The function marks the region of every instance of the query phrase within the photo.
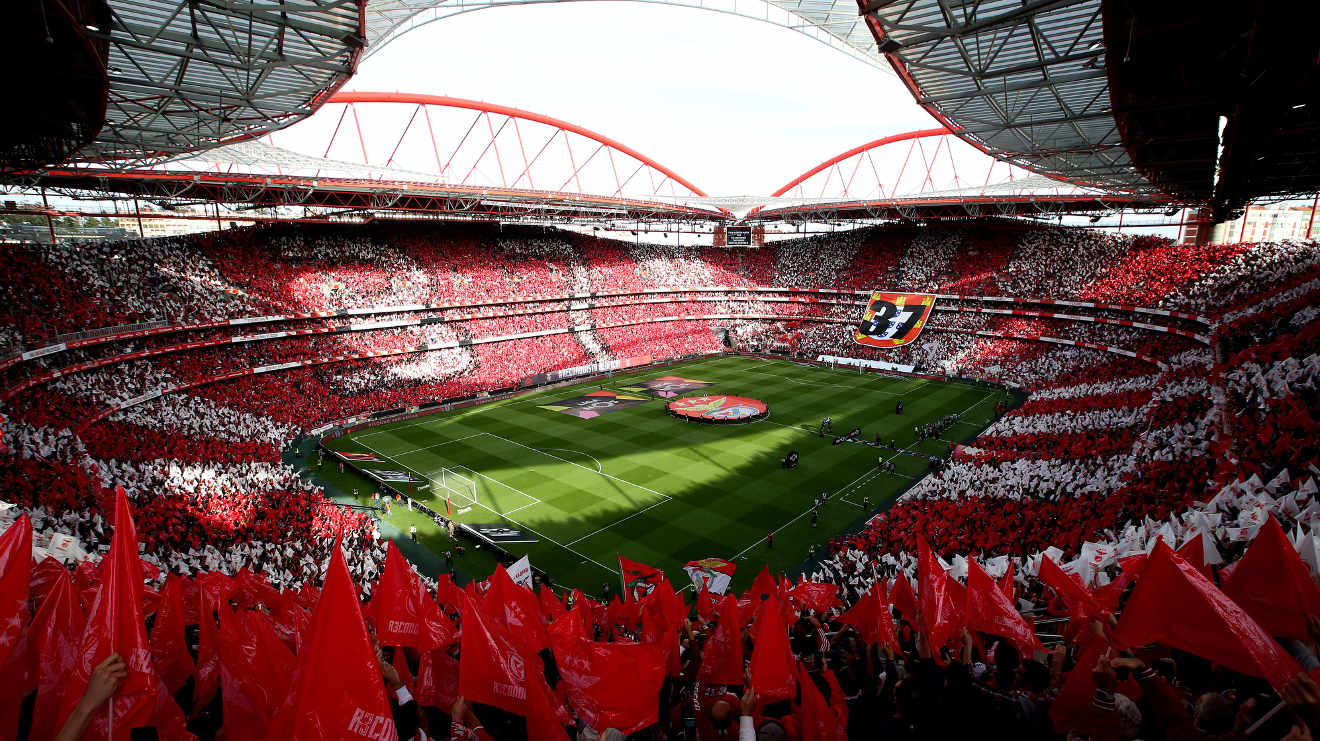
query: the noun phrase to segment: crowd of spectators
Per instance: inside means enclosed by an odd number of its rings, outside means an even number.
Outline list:
[[[740,601],[742,622],[726,636],[728,614],[697,601],[695,614],[648,624],[647,614],[576,599],[586,640],[676,646],[656,691],[660,713],[636,737],[678,738],[690,717],[702,739],[738,736],[741,713],[755,733],[775,723],[802,739],[820,718],[831,719],[856,737],[938,738],[971,732],[938,708],[950,703],[970,708],[1021,738],[1050,738],[1075,730],[1099,738],[1281,737],[1293,723],[1305,728],[1320,690],[1292,683],[1284,694],[1290,711],[1261,721],[1277,700],[1259,680],[1208,667],[1195,650],[1097,660],[1079,635],[1112,631],[1105,614],[1077,614],[1070,589],[1041,576],[1046,563],[1059,565],[1118,614],[1132,582],[1129,560],[1164,542],[1217,581],[1273,516],[1313,573],[1318,545],[1316,398],[1320,264],[1314,244],[1288,243],[1200,247],[1076,230],[965,225],[839,233],[750,251],[620,244],[558,233],[389,225],[353,230],[285,226],[135,243],[14,249],[0,260],[28,278],[0,285],[0,348],[35,348],[63,333],[152,321],[182,324],[276,313],[483,303],[495,306],[293,322],[289,329],[349,329],[173,352],[64,375],[12,396],[5,409],[1,478],[6,522],[27,513],[37,549],[67,563],[88,612],[103,575],[75,564],[110,553],[116,488],[133,504],[151,605],[177,576],[185,593],[214,576],[253,575],[277,594],[311,595],[294,613],[284,598],[243,596],[189,610],[190,659],[205,665],[202,623],[237,614],[291,615],[289,648],[296,657],[339,533],[349,576],[367,597],[382,583],[387,553],[369,519],[336,506],[279,459],[284,446],[303,430],[333,418],[514,386],[536,373],[622,357],[666,358],[721,350],[725,328],[738,349],[868,357],[1012,383],[1031,395],[856,535],[836,539],[810,580],[839,587],[840,605],[795,603],[782,622],[806,685],[779,702],[758,702],[746,679],[703,680],[706,647],[731,635],[751,657],[763,641],[757,594]],[[853,318],[860,296],[833,303],[775,303],[766,292],[727,297],[693,290],[653,304],[621,299],[497,304],[527,298],[716,286],[884,289],[1134,303],[1208,316],[1211,345],[1128,327],[947,311],[911,347],[883,354],[854,346],[850,326],[811,320]],[[960,587],[972,589],[969,562],[1013,583],[1017,608],[1056,649],[1042,659],[974,631],[932,643],[921,617],[899,607],[898,584],[915,577],[926,545]],[[507,709],[468,705],[422,682],[453,642],[429,651],[409,649],[362,683],[390,688],[397,730],[467,738],[477,718],[495,738],[543,737]],[[585,738],[608,735],[576,696],[569,646],[539,645],[558,719]],[[200,385],[103,415],[123,400],[227,372],[314,357],[384,355]],[[878,593],[898,608],[897,645],[883,647],[838,617]],[[169,336],[29,361],[8,374],[11,381],[70,362],[171,345]],[[1128,346],[1159,359],[1161,366],[1092,349],[966,334],[977,329]],[[443,584],[426,584],[453,629],[473,618],[469,601]],[[190,694],[194,733],[211,736],[231,713]],[[563,330],[539,337],[418,352],[415,347],[540,330]],[[798,319],[647,321],[656,317],[764,313]],[[1084,674],[1093,695],[1056,713],[1069,682]],[[435,318],[416,326],[347,327],[354,322],[391,322]],[[1135,679],[1109,682],[1121,664]],[[228,336],[211,329],[186,339]],[[546,621],[562,616],[543,601]]]

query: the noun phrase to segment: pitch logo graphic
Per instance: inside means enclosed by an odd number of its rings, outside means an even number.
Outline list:
[[[867,307],[862,320],[856,328],[854,339],[858,344],[880,348],[890,348],[910,343],[916,339],[925,325],[935,302],[935,297],[931,294],[874,292]]]

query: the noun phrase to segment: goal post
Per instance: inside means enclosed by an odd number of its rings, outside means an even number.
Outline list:
[[[455,504],[462,505],[475,504],[478,500],[476,484],[473,480],[446,467],[442,467],[439,471],[436,480]]]

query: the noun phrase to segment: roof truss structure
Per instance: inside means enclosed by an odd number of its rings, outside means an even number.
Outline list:
[[[1153,190],[1129,160],[1112,114],[1104,56],[1102,1],[1098,0],[862,0],[861,8],[880,46],[923,107],[972,144],[1015,165],[1079,184],[1133,194]]]
[[[74,155],[75,161],[115,162],[120,166],[135,166],[255,136],[283,127],[310,114],[353,73],[364,45],[364,0],[108,0],[111,18],[110,28],[87,29],[91,36],[109,41],[106,123],[97,138]]]

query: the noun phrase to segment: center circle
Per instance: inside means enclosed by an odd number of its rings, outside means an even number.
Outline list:
[[[747,397],[728,395],[706,395],[680,398],[670,402],[667,406],[669,413],[681,419],[712,423],[742,423],[755,421],[764,417],[770,412],[767,404],[759,400]]]

